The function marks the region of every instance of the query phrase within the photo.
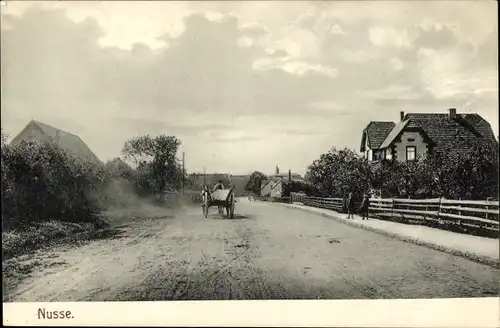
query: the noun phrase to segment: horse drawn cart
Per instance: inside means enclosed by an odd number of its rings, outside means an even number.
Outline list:
[[[218,206],[218,212],[222,217],[224,214],[224,208],[226,209],[227,215],[231,220],[234,216],[234,212],[235,206],[236,201],[234,193],[234,187],[228,189],[217,189],[211,192],[208,188],[204,188],[202,192],[202,204],[203,214],[206,219],[208,215],[208,209],[213,206]]]

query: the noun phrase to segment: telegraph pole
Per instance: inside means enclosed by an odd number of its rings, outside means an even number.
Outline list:
[[[182,157],[182,194],[184,194],[185,176],[184,177],[185,173],[185,152],[183,152]]]
[[[204,187],[205,185],[206,187],[206,169],[204,165],[203,170]]]

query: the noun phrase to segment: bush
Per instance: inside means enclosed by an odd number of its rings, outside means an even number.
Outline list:
[[[2,131],[1,167],[2,225],[4,229],[19,229],[37,223],[54,220],[70,222],[85,222],[96,223],[96,213],[108,207],[138,205],[145,200],[136,196],[139,195],[148,198],[159,194],[163,195],[163,190],[178,190],[182,177],[182,170],[176,162],[174,154],[180,142],[173,137],[156,138],[155,147],[141,147],[134,153],[133,149],[128,152],[133,155],[141,151],[155,155],[156,161],[139,163],[138,167],[134,169],[117,157],[105,164],[88,162],[80,159],[52,142],[38,141],[23,142],[18,145],[7,145],[5,136]],[[163,160],[169,163],[160,167]],[[138,141],[150,140],[142,138]]]
[[[94,221],[93,214],[100,210],[95,197],[106,181],[106,173],[103,166],[82,161],[53,143],[47,142],[23,142],[16,146],[2,144],[1,154],[2,198],[2,226],[6,229],[21,227],[31,222],[47,221],[52,219],[76,222]]]

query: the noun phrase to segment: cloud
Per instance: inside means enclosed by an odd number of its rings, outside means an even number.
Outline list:
[[[405,64],[399,59],[399,58],[395,57],[391,59],[391,64],[393,69],[397,71],[403,69]]]
[[[498,121],[497,23],[487,23],[492,16],[492,6],[480,2],[468,5],[389,1],[360,3],[352,2],[268,2],[221,2],[177,3],[49,2],[36,5],[10,3],[7,10],[2,10],[2,126],[15,135],[32,118],[79,134],[103,160],[118,155],[124,142],[132,137],[143,133],[176,135],[183,141],[182,148],[189,156],[188,169],[199,170],[206,164],[214,170],[239,173],[257,169],[266,172],[278,163],[300,172],[314,159],[332,146],[357,148],[361,131],[370,120],[398,120],[399,111],[444,111],[449,107],[478,112],[492,123]]]
[[[411,86],[395,85],[390,85],[382,89],[366,91],[358,93],[364,98],[371,99],[396,99],[408,101],[416,100],[420,99],[422,95],[414,90]]]
[[[375,45],[380,46],[393,46],[403,48],[408,48],[412,47],[412,39],[407,30],[400,30],[391,28],[377,27],[373,27],[369,29],[369,38],[371,42]]]

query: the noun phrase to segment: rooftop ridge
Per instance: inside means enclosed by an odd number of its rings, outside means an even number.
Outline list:
[[[81,140],[81,138],[77,135],[73,133],[67,131],[42,122],[34,119],[33,118],[32,122],[38,125],[41,125],[52,129],[58,131],[63,132],[78,138]]]

